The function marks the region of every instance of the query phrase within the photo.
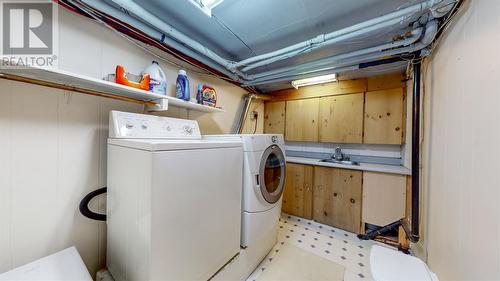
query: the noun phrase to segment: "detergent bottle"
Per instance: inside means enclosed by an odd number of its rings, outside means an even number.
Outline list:
[[[185,70],[179,70],[179,73],[177,78],[176,89],[176,97],[184,100],[189,101],[190,99],[189,85],[189,81]]]
[[[150,78],[149,89],[149,91],[157,94],[166,95],[167,93],[167,87],[166,76],[165,74],[156,61],[152,61],[152,64],[147,67],[144,71],[143,73],[145,74],[149,74]]]

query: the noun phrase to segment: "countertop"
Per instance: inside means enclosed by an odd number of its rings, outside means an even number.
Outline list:
[[[411,170],[407,168],[402,166],[386,165],[382,164],[360,163],[360,165],[349,165],[333,163],[325,162],[320,162],[320,159],[300,157],[286,157],[286,161],[292,163],[320,166],[338,168],[367,171],[377,172],[398,174],[405,175],[411,175]]]

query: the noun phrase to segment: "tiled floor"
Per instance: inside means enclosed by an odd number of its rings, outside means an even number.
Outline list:
[[[317,223],[313,221],[282,214],[279,224],[278,242],[269,254],[251,275],[248,279],[249,281],[258,280],[261,273],[268,267],[272,266],[273,256],[279,252],[281,246],[286,242],[330,260],[345,267],[346,269],[344,277],[344,281],[365,281],[373,279],[370,272],[369,265],[369,255],[371,247],[376,242],[359,240],[355,234]]]

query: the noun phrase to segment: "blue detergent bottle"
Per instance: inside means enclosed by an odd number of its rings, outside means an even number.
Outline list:
[[[189,101],[190,99],[189,85],[189,81],[185,70],[179,70],[179,73],[177,78],[176,87],[176,97],[184,100]]]

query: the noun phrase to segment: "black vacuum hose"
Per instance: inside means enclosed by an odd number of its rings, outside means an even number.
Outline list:
[[[102,221],[106,221],[106,214],[102,214],[96,213],[90,210],[88,206],[89,202],[95,197],[101,194],[103,194],[107,192],[107,187],[102,187],[104,188],[101,188],[91,192],[84,197],[81,201],[79,205],[79,209],[82,215],[88,218],[95,220]]]

